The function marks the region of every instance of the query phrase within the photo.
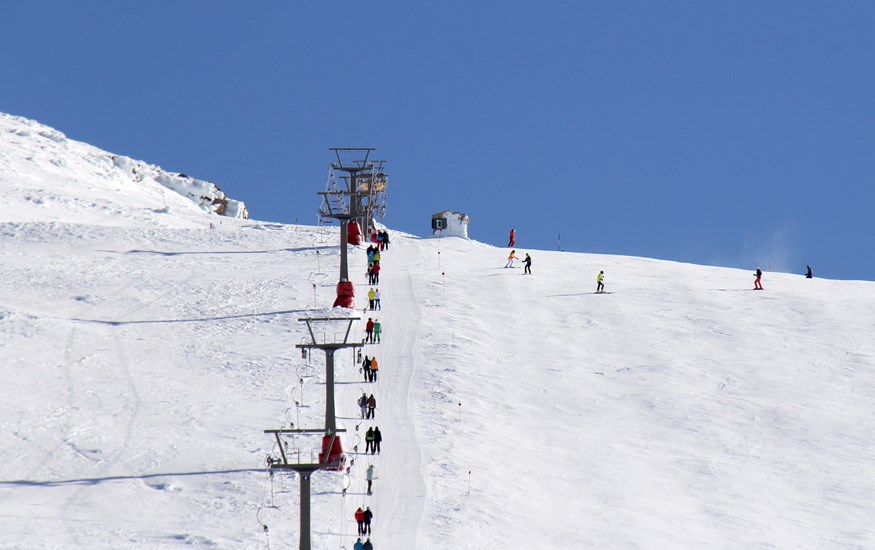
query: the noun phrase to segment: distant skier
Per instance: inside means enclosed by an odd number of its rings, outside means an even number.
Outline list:
[[[367,404],[368,408],[367,417],[365,418],[369,419],[374,418],[375,414],[376,402],[375,395],[371,394],[368,399]]]
[[[371,364],[369,382],[376,382],[379,368],[379,364],[375,356],[374,358],[371,359]]]
[[[604,291],[604,272],[602,271],[601,270],[597,276],[597,293],[600,293]]]
[[[376,288],[375,291],[374,305],[374,309],[379,310],[381,309],[381,294],[379,288]]]
[[[509,238],[509,242],[507,246],[508,247],[514,247],[515,245],[515,234],[516,236],[515,228],[514,228],[510,230]]]
[[[365,541],[365,542],[363,546],[363,550],[374,550],[374,547],[369,538]]]
[[[813,274],[812,269],[810,265],[807,265],[807,271],[805,276],[806,278],[811,279],[813,278]]]
[[[384,236],[382,231],[377,231],[376,235],[377,243],[378,250],[383,250],[384,244],[383,239],[384,241]]]
[[[374,438],[372,446],[372,451],[379,455],[380,452],[380,444],[382,440],[382,436],[380,431],[378,427],[374,427]]]
[[[754,289],[757,290],[763,290],[762,283],[761,284],[762,273],[761,269],[758,267],[755,274],[754,273],[755,279],[755,285]]]
[[[381,332],[382,328],[381,323],[377,320],[375,320],[373,326],[373,330],[374,342],[376,343],[380,343]]]
[[[374,441],[374,432],[373,427],[369,427],[365,435],[366,445],[365,454],[371,453],[373,449]]]
[[[370,525],[373,518],[373,513],[371,512],[369,507],[367,507],[364,513],[364,524],[365,534],[371,535],[371,529]],[[366,544],[367,546],[367,541]]]
[[[375,304],[376,294],[374,288],[370,288],[367,294],[367,295],[369,302],[369,307],[370,311],[375,309]]]
[[[532,261],[530,256],[527,252],[525,258],[523,261],[525,267],[523,275],[524,274],[531,274],[531,267]]]
[[[512,250],[508,256],[507,261],[505,268],[509,268],[513,267],[513,261],[518,259],[516,255],[515,254],[515,250]]]
[[[364,550],[364,546],[362,542],[362,539],[359,537],[353,547],[353,550]]]
[[[372,276],[372,280],[371,284],[375,285],[379,285],[379,276],[381,269],[380,262],[376,260],[371,270]]]
[[[384,230],[383,233],[383,244],[384,250],[388,250],[390,241],[389,239],[389,235],[388,230]]]
[[[373,360],[366,355],[362,363],[362,370],[364,377],[364,381],[366,382],[370,381],[371,376],[370,372],[372,367]]]
[[[363,392],[357,402],[360,407],[361,411],[361,419],[365,419],[367,415],[367,409],[368,401],[367,394]]]
[[[372,483],[374,479],[374,465],[372,464],[368,466],[366,473],[367,487],[367,494],[372,494]]]
[[[365,331],[366,329],[366,336],[365,343],[372,343],[373,341],[374,322],[372,318],[369,318],[366,324]]]
[[[365,513],[360,506],[354,513],[354,517],[358,525],[358,535],[364,535],[364,529]]]

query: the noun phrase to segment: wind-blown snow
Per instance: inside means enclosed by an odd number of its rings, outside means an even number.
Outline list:
[[[459,238],[420,239],[390,231],[393,242],[381,261],[382,312],[363,312],[383,322],[383,342],[363,349],[380,360],[379,382],[366,385],[350,350],[336,353],[337,412],[346,450],[363,451],[363,430],[377,424],[384,435],[381,455],[350,454],[351,473],[321,472],[313,476],[313,547],[351,549],[355,539],[354,509],[363,504],[375,511],[372,540],[378,550],[420,548],[875,548],[875,424],[871,412],[875,406],[875,284],[766,273],[763,292],[753,292],[751,270],[715,268],[638,258],[531,250],[533,276],[503,267],[507,250]],[[325,356],[318,350],[305,360],[294,346],[306,338],[299,318],[330,314],[339,266],[337,228],[293,226],[213,216],[176,193],[165,193],[169,209],[163,210],[159,186],[135,185],[73,141],[53,152],[40,130],[25,136],[7,130],[10,119],[1,117],[0,186],[4,196],[0,240],[0,363],[3,373],[0,423],[0,548],[297,548],[298,479],[286,474],[267,475],[265,456],[279,454],[265,428],[323,426]],[[360,308],[365,306],[365,253],[349,248]],[[363,389],[378,398],[377,420],[361,422],[355,400]],[[308,460],[320,437],[299,437],[288,445]],[[365,469],[375,463],[374,495],[364,495]],[[608,294],[593,294],[597,271],[605,270]],[[330,339],[343,323],[333,323],[322,331]]]

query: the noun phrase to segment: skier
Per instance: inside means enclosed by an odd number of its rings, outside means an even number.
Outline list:
[[[381,254],[379,250],[376,250],[374,254],[373,259],[375,264],[379,263],[381,260]]]
[[[364,529],[365,513],[360,506],[354,513],[354,517],[358,524],[358,535],[364,535]]]
[[[374,309],[379,310],[381,309],[381,301],[380,303],[381,294],[378,287],[377,289],[376,287],[374,294],[375,294],[374,303]]]
[[[604,291],[604,272],[600,271],[597,277],[597,291],[595,292],[599,293]]]
[[[374,418],[376,405],[376,400],[373,394],[371,394],[367,401],[368,412],[367,413],[367,419]]]
[[[370,284],[378,285],[379,283],[379,274],[381,269],[379,261],[375,261],[371,271],[372,272],[373,282]]]
[[[380,444],[382,440],[381,432],[378,427],[374,427],[374,438],[372,446],[372,452],[376,452],[376,454],[380,454]]]
[[[369,245],[367,249],[367,254],[368,262],[369,264],[373,264],[374,260],[374,255],[376,251],[372,245]]]
[[[755,274],[754,273],[755,279],[755,285],[754,289],[757,290],[763,290],[762,284],[761,282],[762,272],[760,268],[758,267]]]
[[[362,363],[362,369],[364,376],[364,381],[366,382],[370,381],[370,371],[372,367],[373,360],[366,355]]]
[[[371,361],[370,373],[369,382],[377,382],[377,377],[379,365],[377,360],[375,356]]]
[[[372,464],[368,466],[366,474],[367,486],[367,494],[372,494],[372,484],[374,477],[374,465]]]
[[[361,411],[361,418],[365,420],[367,413],[367,406],[368,402],[367,395],[364,391],[357,402],[360,407]]]
[[[513,261],[519,258],[515,255],[515,250],[512,250],[508,256],[507,261],[505,268],[509,268],[513,267]]]
[[[373,517],[373,513],[371,512],[369,507],[367,507],[364,513],[364,524],[365,534],[371,535],[371,529],[370,525]]]
[[[526,256],[523,262],[525,266],[524,273],[522,274],[531,274],[531,265],[532,261],[530,255],[526,252]]]
[[[374,288],[372,288],[368,291],[367,295],[369,302],[369,309],[374,311],[375,307],[375,303],[376,295]]]
[[[509,238],[509,242],[507,246],[508,247],[514,247],[515,245],[515,234],[516,236],[515,228],[514,228],[510,230]]]
[[[388,230],[384,230],[383,233],[383,240],[384,250],[388,250],[390,241],[389,239],[389,235]]]
[[[374,550],[374,547],[369,538],[368,538],[364,544],[363,546],[363,550]]]
[[[807,265],[807,267],[806,278],[810,279],[814,277],[813,276],[812,269],[810,265]]]
[[[373,339],[374,322],[372,318],[369,318],[366,324],[366,336],[365,343],[372,343]]]
[[[359,537],[353,547],[353,550],[364,550],[364,546],[362,542],[362,539]]]
[[[372,452],[374,443],[374,431],[372,427],[369,427],[365,435],[366,445],[365,454]]]
[[[382,231],[377,231],[376,236],[377,242],[377,246],[378,250],[382,251],[384,246],[383,241],[384,237]]]
[[[381,329],[381,323],[377,320],[375,320],[373,326],[373,334],[375,343],[380,343]]]

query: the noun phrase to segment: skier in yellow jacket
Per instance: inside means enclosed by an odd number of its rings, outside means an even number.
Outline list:
[[[505,268],[508,268],[513,267],[513,261],[519,258],[515,255],[515,250],[511,250],[507,260],[507,265],[506,263]]]
[[[600,271],[597,277],[597,291],[595,292],[599,293],[604,291],[604,272]]]

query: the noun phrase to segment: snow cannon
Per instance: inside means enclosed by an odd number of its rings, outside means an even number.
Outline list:
[[[355,295],[354,286],[351,281],[340,281],[337,285],[337,297],[332,307],[343,307],[351,309],[355,309]]]
[[[355,221],[350,221],[347,226],[347,230],[348,244],[353,245],[358,245],[362,244],[363,240],[362,233],[359,224]]]
[[[319,463],[330,463],[332,465],[325,469],[339,471],[344,470],[345,462],[345,457],[342,446],[340,435],[324,435],[322,442],[322,449],[319,455]],[[327,452],[327,461],[326,459]]]

